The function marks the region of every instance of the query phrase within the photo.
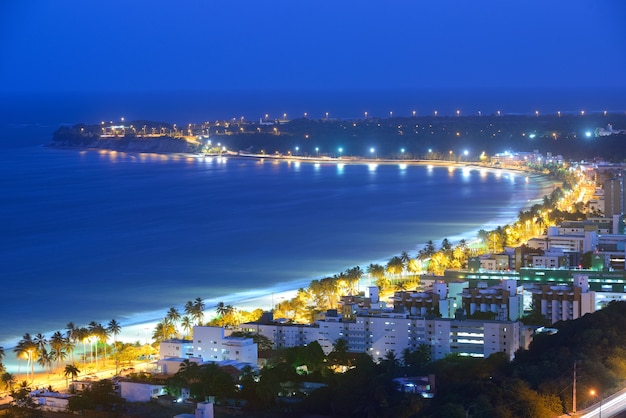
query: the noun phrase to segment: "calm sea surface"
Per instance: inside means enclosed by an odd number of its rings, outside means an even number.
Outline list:
[[[90,123],[117,118],[159,120],[183,123],[243,116],[255,120],[265,113],[320,116],[329,111],[332,117],[359,117],[365,109],[372,115],[430,113],[436,108],[443,114],[459,109],[466,113],[521,112],[623,108],[623,95],[592,92],[470,92],[397,91],[296,93],[147,94],[0,96],[0,274],[3,298],[0,304],[0,346],[9,347],[24,334],[63,330],[69,320],[83,327],[91,321],[106,322],[114,318],[124,325],[153,321],[163,316],[168,308],[198,297],[206,298],[208,307],[219,301],[239,303],[308,284],[311,279],[375,262],[383,262],[405,250],[414,255],[427,240],[474,238],[476,230],[506,223],[533,199],[542,197],[540,179],[498,172],[391,165],[315,165],[230,158],[223,160],[43,148],[59,124]]]
[[[169,306],[180,306],[197,296],[214,301],[236,301],[300,286],[311,279],[375,261],[383,261],[403,251],[414,252],[429,239],[456,238],[485,226],[502,223],[515,217],[520,208],[539,196],[539,179],[499,172],[392,165],[340,165],[210,158],[204,159],[160,155],[54,149],[36,146],[0,150],[0,266],[3,300],[0,309],[0,344],[6,346],[26,332],[34,333],[63,330],[69,320],[84,326],[90,321],[105,322],[113,318],[127,323],[160,318]]]

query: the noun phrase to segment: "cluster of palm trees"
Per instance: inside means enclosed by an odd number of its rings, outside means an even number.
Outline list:
[[[98,365],[98,357],[101,349],[106,360],[108,340],[113,335],[113,347],[117,347],[117,337],[121,331],[121,326],[114,318],[106,326],[92,321],[87,327],[76,327],[73,322],[68,323],[65,332],[57,331],[48,337],[41,333],[34,335],[26,332],[13,350],[18,360],[18,371],[21,366],[21,361],[26,360],[26,381],[33,379],[35,362],[50,373],[55,369],[59,370],[62,364],[71,359],[71,364],[67,364],[65,371],[74,376],[73,372],[74,368],[78,370],[74,364],[74,355],[77,345],[82,343],[83,363],[86,364],[88,360],[93,363],[95,358],[96,369]],[[4,349],[0,348],[0,360],[4,357]],[[0,361],[0,371],[7,373]],[[11,381],[10,376],[6,376],[6,381]]]
[[[12,391],[15,383],[16,383],[16,379],[15,375],[7,371],[3,363],[3,360],[5,356],[5,352],[4,348],[0,345],[0,389],[7,391]]]
[[[177,308],[171,307],[161,321],[157,323],[153,331],[152,338],[154,341],[159,342],[181,336],[178,327],[180,323],[183,332],[182,337],[191,336],[194,325],[202,325],[204,318],[205,302],[199,297],[194,300],[186,302],[184,309],[184,315],[182,315]]]
[[[163,319],[156,324],[152,334],[152,340],[157,343],[174,338],[182,338],[187,339],[192,338],[194,326],[200,326],[204,325],[213,326],[236,326],[243,322],[254,321],[261,317],[262,311],[259,309],[252,312],[248,312],[237,309],[231,305],[220,302],[216,305],[215,311],[218,316],[204,324],[205,304],[199,297],[192,301],[188,301],[184,306],[184,315],[175,307],[171,307],[167,312]]]
[[[283,317],[298,323],[303,323],[312,322],[314,312],[324,311],[337,308],[340,296],[345,295],[356,295],[358,292],[358,283],[364,274],[363,270],[359,266],[355,266],[335,275],[311,281],[308,287],[298,289],[296,296],[290,300],[282,301],[275,306],[274,316],[279,317]]]

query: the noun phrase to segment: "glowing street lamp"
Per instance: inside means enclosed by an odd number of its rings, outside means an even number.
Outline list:
[[[412,116],[415,117],[416,116],[416,112],[414,109],[412,112]]]
[[[365,110],[364,115],[364,116],[366,120],[368,116],[368,112],[366,111]]]
[[[536,117],[540,116],[539,115],[539,111],[537,109],[535,112]]]
[[[295,148],[295,155],[298,155],[299,148],[297,145]]]
[[[339,155],[340,159],[343,151],[343,148],[339,147],[341,148],[338,148]]]
[[[590,395],[595,397],[596,395],[599,399],[599,418],[602,418],[602,397],[600,393],[593,389],[590,390]]]
[[[456,110],[456,113],[457,117],[460,116],[460,110]]]
[[[316,147],[315,149],[317,157],[319,157],[319,147]]]
[[[326,112],[325,115],[325,116],[328,121],[329,113],[330,112]]]
[[[377,157],[377,155],[375,155],[375,148],[373,147],[371,149],[370,147],[370,152],[373,156],[374,154],[376,159]]]
[[[438,114],[438,112],[436,109],[434,112],[434,113],[435,118]]]

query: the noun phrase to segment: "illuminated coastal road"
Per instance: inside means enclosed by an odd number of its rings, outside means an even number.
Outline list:
[[[619,392],[599,402],[584,410],[580,411],[572,415],[564,415],[561,417],[572,416],[582,418],[599,418],[622,417],[626,417],[626,387]]]

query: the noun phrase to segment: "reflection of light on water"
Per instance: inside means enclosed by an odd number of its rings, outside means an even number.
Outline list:
[[[434,173],[433,172],[433,165],[428,165],[427,168],[427,172],[430,174]]]
[[[369,171],[376,171],[378,165],[376,164],[368,164],[368,167]]]
[[[321,166],[319,163],[315,163],[314,165],[314,169],[317,171],[319,171]]]
[[[481,169],[480,172],[480,177],[484,179],[487,175],[488,174],[487,170],[483,169]]]
[[[344,164],[337,164],[337,171],[341,174],[343,174],[344,166]]]
[[[471,171],[471,169],[466,167],[467,168],[463,168],[462,172],[462,176],[467,178],[470,177]]]
[[[407,168],[407,164],[399,164],[399,169],[402,170],[406,170]]]

